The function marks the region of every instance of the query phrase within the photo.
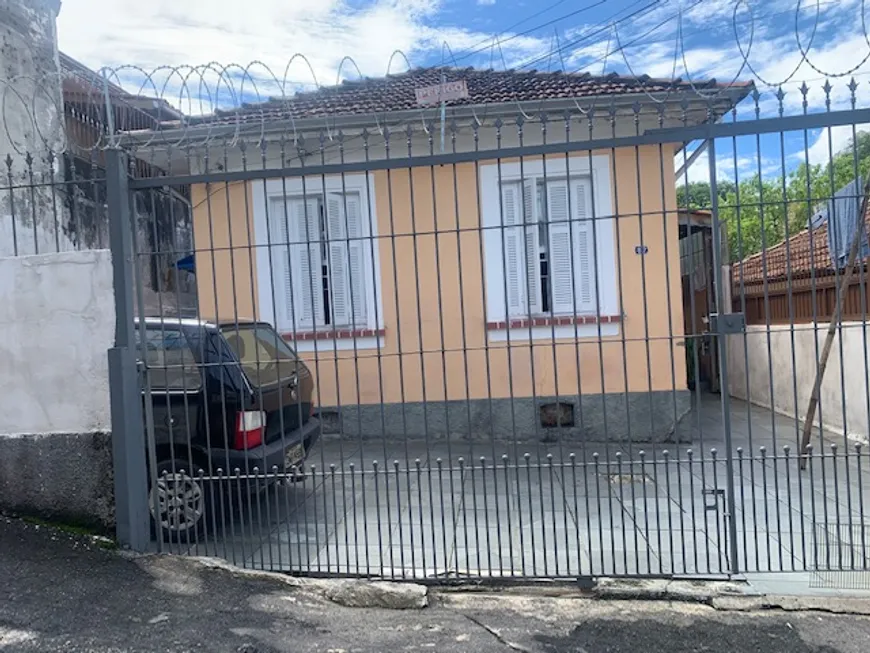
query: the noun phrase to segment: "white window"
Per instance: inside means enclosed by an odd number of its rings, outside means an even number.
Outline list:
[[[282,319],[305,328],[325,327],[364,328],[367,324],[367,289],[365,265],[368,240],[362,238],[362,221],[360,196],[355,193],[331,193],[324,196],[271,198],[272,241],[279,247],[273,254],[273,272],[280,277]]]
[[[564,160],[547,162],[546,175],[542,161],[506,164],[481,166],[481,210],[486,262],[487,321],[491,323],[531,317],[613,315],[617,312],[611,196],[607,158],[595,156],[590,169],[587,157],[571,157],[568,170]]]
[[[590,178],[546,180],[541,177],[527,177],[523,181],[502,181],[501,195],[504,230],[504,264],[506,272],[506,293],[509,315],[513,317],[551,315],[587,314],[596,312],[594,254],[592,250],[593,227],[591,217],[591,182]]]
[[[255,214],[258,245],[268,245],[259,248],[257,258],[261,312],[268,320],[271,316],[278,331],[291,332],[377,329],[382,318],[374,303],[379,283],[376,230],[371,195],[363,177],[348,176],[343,180],[329,180],[324,189],[322,180],[309,181],[303,190],[301,182],[267,183],[266,194],[254,192],[264,199],[255,205],[263,208]]]

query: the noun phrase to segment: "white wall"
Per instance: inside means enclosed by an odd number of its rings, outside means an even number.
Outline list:
[[[812,324],[800,324],[793,326],[771,326],[769,346],[766,326],[748,326],[744,344],[744,335],[728,336],[729,387],[731,396],[749,401],[793,417],[797,415],[803,421],[812,390],[817,368],[817,357],[823,348],[828,324],[818,324],[817,335]],[[867,441],[868,435],[867,388],[868,361],[864,351],[865,340],[870,351],[870,332],[867,325],[859,322],[843,323],[843,347],[841,356],[839,334],[835,338],[821,389],[821,415],[826,431],[843,434],[844,428],[843,412],[845,407],[845,427],[850,436]],[[795,377],[797,382],[797,414],[795,410]],[[819,411],[815,417],[815,424],[819,425]],[[771,401],[771,378],[773,387],[773,401]],[[792,347],[792,327],[794,331],[794,347]],[[814,338],[818,344],[818,350],[814,345]]]
[[[105,249],[18,257],[0,258],[0,400],[0,435],[47,433],[84,433],[110,430],[107,349],[113,346],[115,313],[110,252]]]

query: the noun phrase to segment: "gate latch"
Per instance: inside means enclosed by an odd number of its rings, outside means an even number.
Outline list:
[[[728,313],[724,314],[714,313],[709,314],[709,331],[717,335],[726,335],[743,333],[745,330],[745,317],[743,313]]]
[[[702,494],[705,498],[704,505],[705,511],[719,511],[720,507],[719,504],[720,498],[724,505],[725,499],[725,490],[720,488],[712,488],[708,489],[703,489]],[[712,505],[706,502],[706,497],[713,497],[713,501]]]

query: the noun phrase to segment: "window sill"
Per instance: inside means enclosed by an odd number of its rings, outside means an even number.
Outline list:
[[[385,336],[385,329],[382,328],[378,329],[330,329],[324,328],[323,330],[286,332],[281,334],[282,338],[290,342],[301,341],[328,340],[351,340],[365,338],[373,338]]]
[[[520,318],[505,321],[487,322],[487,330],[493,331],[541,327],[607,324],[614,324],[622,322],[624,316],[618,315],[606,315],[602,316],[590,315],[580,315],[576,316],[563,316]]]

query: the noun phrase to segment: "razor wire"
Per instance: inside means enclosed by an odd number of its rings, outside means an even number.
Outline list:
[[[294,53],[281,69],[260,58],[247,64],[210,62],[202,64],[161,65],[150,69],[134,64],[106,67],[90,74],[74,71],[51,71],[43,75],[0,80],[0,110],[3,114],[5,135],[13,154],[24,155],[36,147],[57,154],[73,146],[82,151],[110,149],[135,134],[135,148],[205,147],[218,139],[232,148],[242,138],[250,142],[263,141],[276,118],[281,120],[287,139],[295,145],[301,136],[300,120],[305,119],[307,133],[315,121],[331,143],[339,133],[340,99],[347,90],[366,85],[381,97],[394,92],[395,81],[416,68],[408,54],[396,49],[381,72],[364,69],[353,56],[341,57],[331,86],[304,53]],[[783,86],[798,83],[800,70],[809,69],[826,83],[821,87],[829,104],[835,81],[851,76],[848,85],[842,84],[854,99],[857,76],[868,74],[863,68],[870,59],[870,35],[866,21],[867,0],[860,0],[860,20],[855,21],[866,45],[842,71],[828,70],[818,59],[819,35],[824,26],[826,0],[796,0],[793,9],[764,14],[748,0],[735,0],[730,7],[731,38],[739,56],[735,61],[736,71],[723,83],[692,69],[686,19],[702,2],[686,0],[674,12],[654,2],[597,30],[586,30],[577,38],[561,41],[557,32],[543,58],[560,62],[563,71],[549,74],[581,75],[586,68],[617,59],[628,75],[607,74],[630,81],[637,93],[655,106],[669,102],[676,92],[712,103],[736,84],[754,83],[756,105],[774,95],[782,109]],[[800,56],[779,79],[771,78],[753,59],[763,21],[785,13],[793,15],[792,52]],[[645,39],[664,27],[674,32],[666,41],[674,43],[670,80],[647,77],[637,63],[637,50],[651,44]],[[578,46],[606,33],[603,55],[569,72],[566,66],[576,59]],[[490,55],[504,72],[538,74],[528,68],[542,57],[512,67],[502,45],[506,38],[493,38]],[[401,125],[417,122],[425,134],[439,118],[437,108],[421,107],[404,110]],[[524,121],[534,121],[545,111],[546,101],[521,101],[517,94],[509,101]],[[464,70],[447,42],[442,44],[441,67],[443,74],[461,78]],[[365,114],[380,136],[395,125],[395,119],[386,108]],[[466,102],[476,126],[483,126],[490,118],[488,103]],[[70,122],[90,127],[86,141],[71,143]],[[581,117],[596,109],[589,98],[569,98]],[[638,36],[624,38],[628,18],[646,21]],[[26,125],[16,136],[9,127],[17,121]],[[811,12],[810,23],[801,28],[801,17]],[[748,34],[741,34],[740,24],[746,25]],[[302,78],[290,73],[304,71]],[[371,78],[366,73],[382,74]]]

